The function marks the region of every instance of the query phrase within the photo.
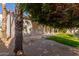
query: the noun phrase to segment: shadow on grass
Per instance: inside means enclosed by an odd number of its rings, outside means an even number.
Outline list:
[[[68,37],[61,35],[63,36],[52,36],[48,37],[49,40],[53,40],[60,43],[71,46],[75,47],[79,47],[79,40],[76,41],[74,37],[72,35],[68,35],[71,37],[66,36]]]

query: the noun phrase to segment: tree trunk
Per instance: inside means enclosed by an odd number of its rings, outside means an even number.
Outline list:
[[[19,2],[17,5],[16,3],[16,8],[15,12],[16,16],[15,23],[15,50],[14,48],[15,55],[23,55],[23,45],[22,47],[23,36],[22,32],[23,28],[23,13],[20,7],[20,6]]]
[[[7,24],[7,15],[6,8],[6,4],[2,4],[2,31],[3,35],[2,35],[5,40],[6,38],[7,34],[6,36]]]

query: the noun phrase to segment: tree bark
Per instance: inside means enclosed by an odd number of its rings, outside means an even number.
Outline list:
[[[2,4],[2,32],[3,36],[2,34],[3,38],[7,39],[6,38],[7,34],[6,36],[7,24],[7,15],[6,8],[6,4]]]
[[[23,36],[22,32],[23,28],[23,13],[20,7],[20,6],[19,2],[17,5],[16,3],[16,8],[15,12],[16,16],[15,23],[15,50],[14,48],[15,55],[23,55],[23,45],[22,47]]]

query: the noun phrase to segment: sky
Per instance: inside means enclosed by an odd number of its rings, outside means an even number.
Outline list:
[[[7,3],[6,5],[6,9],[12,11],[16,10],[15,9],[15,3]],[[2,4],[0,2],[0,15],[2,12]]]
[[[16,10],[15,9],[15,3],[6,3],[6,9],[12,11]],[[0,2],[0,14],[2,14],[2,4]],[[28,16],[30,14],[28,13],[24,13],[25,16]]]

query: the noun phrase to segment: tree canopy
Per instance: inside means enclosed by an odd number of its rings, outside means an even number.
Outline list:
[[[68,28],[79,27],[79,19],[78,21],[79,17],[79,11],[78,13],[79,9],[79,4],[74,4],[70,3],[72,4],[68,4],[62,3],[64,4],[60,3],[59,4],[53,3],[49,4],[43,3],[38,3],[40,4],[34,3],[26,4],[25,2],[25,4],[21,4],[21,8],[22,8],[24,12],[27,12],[31,15],[32,21],[37,21],[38,23],[50,26],[57,28]]]

